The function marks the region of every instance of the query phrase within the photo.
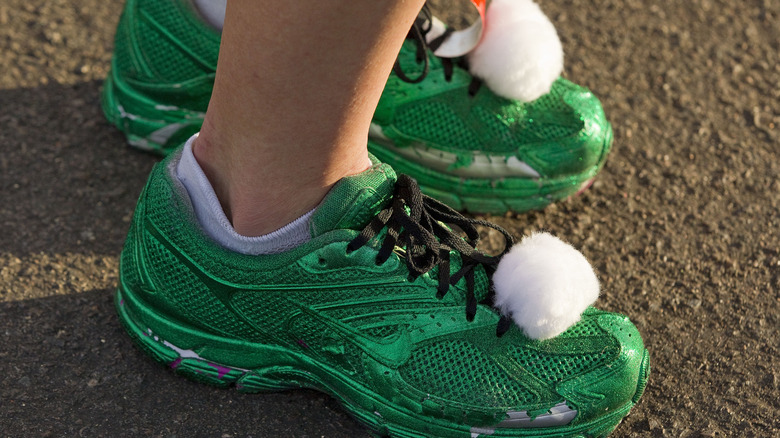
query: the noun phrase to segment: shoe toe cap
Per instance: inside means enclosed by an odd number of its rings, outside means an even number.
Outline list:
[[[581,173],[602,165],[611,147],[612,139],[611,127],[606,118],[600,102],[591,91],[560,78],[552,92],[532,103],[528,109],[529,122],[525,128],[540,140],[519,148],[519,155],[545,177],[557,177]]]
[[[610,313],[605,313],[597,316],[598,325],[619,345],[619,350],[612,360],[597,369],[561,384],[557,391],[582,414],[577,421],[585,421],[591,418],[610,414],[616,411],[628,411],[638,400],[645,388],[649,372],[649,356],[638,330],[626,316]]]

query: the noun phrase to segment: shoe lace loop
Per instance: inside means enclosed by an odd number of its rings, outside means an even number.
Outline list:
[[[382,229],[388,228],[376,259],[377,264],[383,263],[400,247],[396,252],[404,258],[412,279],[424,274],[439,266],[437,296],[442,299],[451,286],[464,279],[466,283],[466,315],[468,321],[472,321],[476,314],[478,304],[474,292],[474,269],[481,264],[491,275],[501,258],[515,241],[508,232],[497,225],[484,221],[466,217],[442,203],[422,194],[416,181],[407,175],[399,174],[391,204],[378,213],[374,218],[347,247],[348,253],[357,250],[379,234]],[[496,256],[489,256],[475,249],[480,237],[476,225],[492,228],[503,234],[506,243],[502,253]],[[462,261],[461,266],[455,273],[450,273],[450,255],[452,251],[458,252]],[[497,327],[497,335],[500,336],[510,328],[509,320],[502,315]],[[465,238],[458,235],[444,224],[454,225],[464,232]]]
[[[426,36],[431,30],[433,25],[433,16],[426,2],[407,35],[407,39],[411,39],[415,41],[416,46],[416,59],[417,63],[423,63],[423,68],[421,73],[415,78],[410,78],[403,70],[397,58],[393,67],[393,72],[403,81],[408,83],[415,84],[422,82],[428,76],[430,65],[428,51],[435,52],[449,37],[453,32],[452,28],[447,27],[443,33],[428,43]],[[454,61],[450,58],[440,57],[444,73],[444,77],[447,82],[451,81],[454,71],[455,64],[464,69],[468,69],[468,64],[464,56]],[[469,95],[473,97],[478,91],[483,82],[474,76],[468,88]]]

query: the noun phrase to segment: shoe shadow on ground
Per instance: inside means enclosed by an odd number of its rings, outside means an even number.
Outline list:
[[[46,85],[38,87],[0,90],[0,142],[3,152],[0,156],[0,189],[4,195],[0,209],[0,223],[6,231],[0,237],[0,248],[18,256],[44,251],[49,253],[114,254],[121,244],[126,228],[118,224],[129,224],[129,218],[149,170],[156,159],[150,155],[129,150],[120,135],[103,120],[99,105],[100,80],[70,85]]]
[[[83,83],[0,90],[0,145],[0,194],[0,358],[4,371],[0,385],[0,430],[10,436],[194,436],[258,436],[366,436],[366,430],[345,414],[336,401],[313,390],[251,396],[192,383],[153,363],[137,350],[118,324],[112,301],[117,278],[117,260],[137,198],[157,157],[127,148],[123,137],[103,119],[99,105],[100,80]]]
[[[218,389],[186,380],[147,359],[126,336],[115,316],[112,290],[95,290],[71,295],[0,303],[0,335],[3,340],[0,355],[5,371],[0,379],[2,403],[0,427],[8,436],[241,436],[367,436],[365,429],[347,416],[335,400],[316,392],[306,390],[257,395],[244,395],[232,390]]]

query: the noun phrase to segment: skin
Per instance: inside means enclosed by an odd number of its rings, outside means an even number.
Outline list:
[[[238,233],[247,236],[258,236],[273,232],[316,207],[334,184],[343,177],[361,172],[369,167],[367,139],[371,119],[402,43],[424,0],[376,0],[366,1],[330,0],[326,2],[232,0],[228,2],[214,89],[201,133],[193,145],[194,154],[213,186],[225,212]]]

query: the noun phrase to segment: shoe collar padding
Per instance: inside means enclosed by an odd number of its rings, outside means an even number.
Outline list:
[[[329,192],[313,214],[310,227],[312,239],[332,230],[343,229],[361,230],[391,201],[397,176],[389,165],[374,161],[373,167],[359,174],[342,178]]]

